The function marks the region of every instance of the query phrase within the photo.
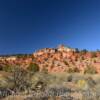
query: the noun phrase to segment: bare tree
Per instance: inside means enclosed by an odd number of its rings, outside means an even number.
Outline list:
[[[24,91],[29,88],[31,87],[31,78],[32,74],[25,70],[20,67],[18,67],[18,66],[14,68],[13,73],[14,89],[17,91]]]

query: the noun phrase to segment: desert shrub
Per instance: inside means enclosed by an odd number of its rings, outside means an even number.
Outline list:
[[[88,89],[88,85],[86,80],[78,80],[77,85],[80,89],[85,89],[83,90]]]
[[[77,48],[75,48],[76,53],[80,53],[80,50]]]
[[[16,54],[15,56],[18,58],[26,58],[32,55],[30,54]]]
[[[80,72],[78,68],[76,66],[74,69],[74,72]]]
[[[56,85],[58,84],[50,86],[46,89],[46,92],[51,94],[52,95],[50,96],[55,95],[53,96],[62,95],[69,92],[70,94],[71,90],[72,89],[67,88],[64,86],[60,84],[61,85]]]
[[[69,66],[68,62],[66,61],[64,61],[64,64]]]
[[[72,77],[73,79],[72,75],[69,75],[67,78],[68,83],[69,82],[72,82]]]
[[[86,73],[91,74],[96,74],[97,73],[96,69],[92,66],[87,66],[84,72],[86,75]]]
[[[6,72],[12,72],[13,68],[14,67],[10,65],[7,65],[3,66],[2,70]]]
[[[45,66],[42,70],[42,73],[48,74],[48,70]]]
[[[96,52],[91,52],[92,54],[92,58],[97,57]]]
[[[43,91],[46,89],[47,83],[40,80],[40,81],[37,82],[35,86],[35,90],[38,91],[36,90]]]
[[[84,49],[80,51],[81,54],[85,54],[89,51],[85,49]]]
[[[95,80],[91,77],[89,77],[86,79],[88,83],[90,88],[93,89],[94,89],[97,84]]]
[[[72,73],[79,72],[78,68],[74,67],[72,69],[72,67],[68,69],[68,73]]]
[[[34,63],[30,63],[29,67],[27,69],[30,71],[34,72],[38,72],[39,70],[39,66],[38,65]]]
[[[34,80],[39,81],[45,82],[49,81],[50,77],[47,73],[39,72],[38,72],[34,74],[33,77]]]
[[[1,78],[0,76],[0,88],[6,88],[8,85],[8,80],[6,78],[2,76]]]
[[[4,70],[3,69],[3,66],[0,65],[0,71]]]
[[[74,72],[73,68],[69,68],[67,72],[69,73],[73,73]]]
[[[24,90],[23,91],[31,87],[31,78],[32,74],[25,70],[17,66],[17,68],[16,66],[13,70],[13,74],[12,78],[13,76],[14,89],[18,91]]]

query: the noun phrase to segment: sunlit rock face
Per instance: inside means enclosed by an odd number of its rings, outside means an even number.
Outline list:
[[[58,47],[58,51],[66,51],[67,52],[74,51],[76,50],[69,47],[63,45],[59,45]]]

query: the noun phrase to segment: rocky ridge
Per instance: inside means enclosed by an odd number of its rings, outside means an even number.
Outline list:
[[[70,48],[63,45],[61,45],[56,48],[46,48],[39,50],[28,56],[20,57],[14,56],[4,57],[0,57],[0,70],[2,70],[2,67],[6,65],[8,66],[12,65],[11,66],[21,65],[20,66],[25,69],[29,66],[30,63],[35,63],[39,65],[40,71],[44,71],[43,70],[50,72],[75,72],[84,73],[88,72],[93,73],[100,73],[100,51],[93,52],[92,50],[92,52],[84,50],[81,50],[81,51],[77,49]]]
[[[61,45],[56,48],[52,48],[54,49],[48,48],[42,49],[34,53],[33,52],[33,56],[34,58],[36,63],[39,64],[40,68],[40,71],[44,69],[45,69],[49,72],[76,72],[85,73],[85,72],[90,70],[91,69],[92,69],[91,72],[95,70],[95,73],[100,73],[100,53],[99,51],[95,52],[91,52],[84,50],[80,51],[77,49],[70,48],[63,45]]]

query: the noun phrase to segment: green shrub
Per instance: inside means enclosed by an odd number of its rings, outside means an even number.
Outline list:
[[[92,66],[87,66],[87,68],[86,68],[84,73],[87,74],[85,73],[92,74],[96,74],[97,73],[96,69]]]
[[[12,72],[13,68],[11,65],[7,65],[3,66],[3,69],[2,70],[6,72]]]
[[[85,49],[83,49],[83,51],[82,49],[80,53],[83,54],[85,54],[89,51]]]
[[[72,67],[74,68],[69,68],[68,71],[68,73],[72,73],[79,72],[78,68],[76,67]]]
[[[39,66],[38,65],[34,63],[30,63],[29,67],[27,69],[30,71],[34,72],[38,72],[39,70]]]
[[[68,71],[68,73],[73,73],[74,72],[73,68],[69,68]]]

